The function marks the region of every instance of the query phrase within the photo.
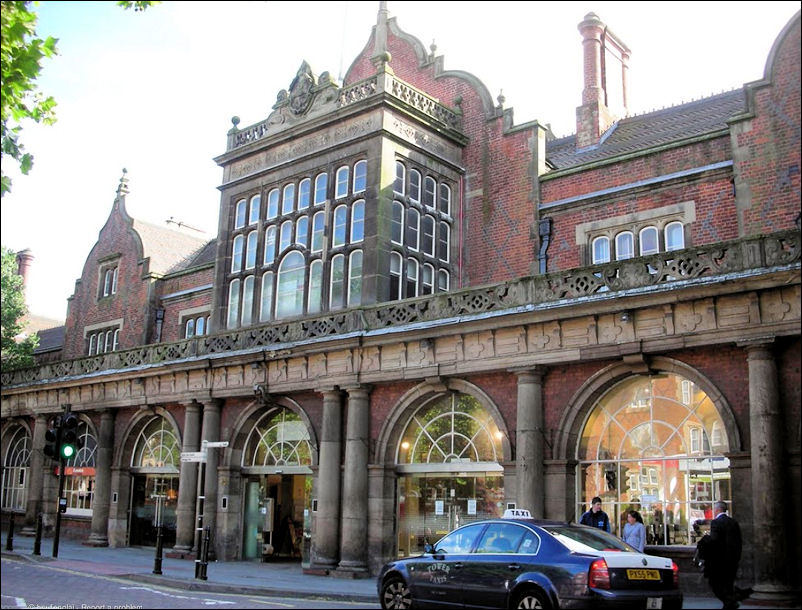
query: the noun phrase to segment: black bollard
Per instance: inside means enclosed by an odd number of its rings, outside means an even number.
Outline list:
[[[7,538],[6,543],[6,551],[13,551],[13,545],[14,523],[15,513],[11,511],[10,516],[9,525]]]
[[[37,556],[41,555],[41,543],[43,524],[43,516],[41,512],[37,516],[36,531],[33,550],[32,554]]]
[[[157,533],[156,554],[155,556],[153,574],[162,575],[162,564],[163,544],[163,540],[162,527],[160,524],[157,528]]]
[[[208,525],[204,529],[203,539],[201,549],[200,571],[197,577],[202,580],[207,580],[207,573],[208,559],[210,536],[210,529]]]

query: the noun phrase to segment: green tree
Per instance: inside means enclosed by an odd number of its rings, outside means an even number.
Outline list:
[[[23,338],[24,324],[21,319],[28,313],[22,286],[22,278],[17,272],[17,265],[16,254],[6,247],[2,247],[2,272],[0,280],[0,321],[2,328],[0,361],[4,370],[8,367],[15,368],[34,364],[33,351],[38,344],[38,335],[34,334]]]
[[[42,61],[57,54],[56,39],[50,36],[44,39],[38,37],[36,32],[37,14],[31,9],[36,3],[29,1],[12,1],[2,0],[0,14],[0,64],[2,71],[0,102],[2,123],[0,138],[0,157],[5,161],[7,157],[14,159],[23,174],[28,174],[33,164],[33,156],[26,152],[20,141],[21,121],[30,120],[38,123],[51,124],[56,120],[55,109],[56,103],[52,96],[45,96],[38,88],[36,81],[42,69]],[[143,1],[119,1],[118,5],[125,9],[131,9],[140,12],[159,2]],[[0,171],[0,198],[11,190],[11,179],[4,171]]]

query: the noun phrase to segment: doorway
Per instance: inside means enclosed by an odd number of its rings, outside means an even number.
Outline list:
[[[305,556],[309,551],[306,543],[305,518],[310,512],[312,478],[305,474],[275,474],[248,475],[245,484],[243,542],[243,560],[257,560],[309,561]]]
[[[179,479],[178,475],[156,474],[139,474],[133,476],[131,496],[129,546],[156,546],[157,526],[162,524],[163,546],[168,547],[174,546],[176,539],[176,511]]]

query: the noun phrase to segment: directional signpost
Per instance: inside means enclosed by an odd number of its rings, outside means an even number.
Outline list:
[[[180,456],[181,458],[181,462],[205,462],[208,454],[204,451],[199,451],[197,452],[182,452]]]

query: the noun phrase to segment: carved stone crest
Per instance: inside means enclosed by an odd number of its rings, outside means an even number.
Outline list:
[[[309,108],[313,99],[313,95],[312,90],[315,84],[315,79],[310,67],[306,61],[303,61],[297,73],[290,86],[289,93],[289,103],[291,111],[296,115],[300,115],[306,112]]]

